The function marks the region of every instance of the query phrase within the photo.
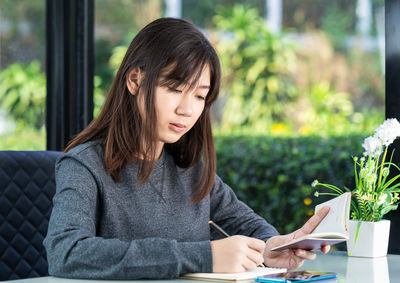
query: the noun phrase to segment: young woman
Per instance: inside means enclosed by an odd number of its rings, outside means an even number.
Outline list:
[[[276,230],[237,198],[233,192],[216,174],[216,159],[211,130],[210,107],[217,97],[220,85],[220,68],[218,56],[209,42],[200,31],[187,21],[179,19],[163,18],[155,21],[143,28],[132,41],[117,73],[101,113],[89,126],[72,140],[56,164],[56,193],[53,200],[54,205],[45,242],[50,275],[74,278],[127,279],[150,278],[173,278],[188,272],[239,272],[251,269],[262,263],[272,267],[298,268],[305,259],[314,259],[316,254],[304,250],[273,252],[271,248],[311,232],[328,211],[322,210],[314,216],[299,230],[289,235],[279,236]],[[208,220],[216,222],[233,237],[219,239],[209,227]],[[323,252],[330,250],[328,246],[323,248]]]

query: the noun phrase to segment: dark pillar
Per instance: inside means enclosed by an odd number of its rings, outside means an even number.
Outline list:
[[[397,118],[400,122],[400,98],[399,94],[400,88],[400,27],[399,23],[400,13],[400,1],[396,0],[385,0],[385,25],[386,59],[386,118]],[[391,220],[391,228],[389,244],[389,252],[400,254],[400,241],[398,241],[398,235],[400,235],[400,209],[398,209],[389,213],[387,218]],[[399,137],[389,149],[394,150],[393,162],[398,165],[400,164],[400,141]],[[395,169],[391,169],[392,173]]]
[[[94,0],[46,0],[46,63],[47,85],[46,117],[47,145],[47,150],[63,150],[66,145],[73,135],[77,134],[87,126],[93,118],[93,80],[94,68],[93,64],[94,50],[93,46],[94,36]]]

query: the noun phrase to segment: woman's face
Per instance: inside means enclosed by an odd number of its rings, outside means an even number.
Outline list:
[[[166,143],[172,143],[176,142],[186,133],[192,128],[199,118],[205,106],[205,100],[210,87],[210,71],[207,65],[203,70],[200,77],[195,86],[189,89],[189,86],[181,86],[176,89],[171,89],[167,87],[157,86],[155,92],[155,107],[157,118],[157,130],[159,138],[159,146],[163,146]]]

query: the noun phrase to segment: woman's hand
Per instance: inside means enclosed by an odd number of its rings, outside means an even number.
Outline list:
[[[234,236],[219,240],[211,241],[213,265],[213,272],[220,273],[227,273],[242,272],[253,269],[257,266],[264,262],[264,256],[263,256],[266,245],[264,241],[257,239],[239,235]]]
[[[321,209],[314,215],[298,230],[286,235],[272,237],[266,242],[266,246],[264,254],[265,262],[267,266],[272,267],[277,267],[290,269],[294,269],[300,267],[304,262],[304,260],[313,260],[316,258],[316,254],[310,251],[299,249],[288,249],[281,251],[271,251],[272,248],[289,242],[295,239],[311,233],[319,224],[329,211],[329,207],[326,206]],[[321,251],[326,254],[330,249],[329,245],[321,247]]]

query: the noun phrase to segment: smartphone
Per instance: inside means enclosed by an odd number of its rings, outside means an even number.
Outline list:
[[[272,274],[256,277],[254,281],[260,282],[264,282],[268,283],[275,282],[295,282],[295,283],[316,281],[316,283],[320,280],[332,279],[328,282],[336,282],[337,274],[333,272],[309,271],[311,270],[300,270],[298,271],[291,271],[280,273]],[[326,282],[328,281],[323,281]]]

